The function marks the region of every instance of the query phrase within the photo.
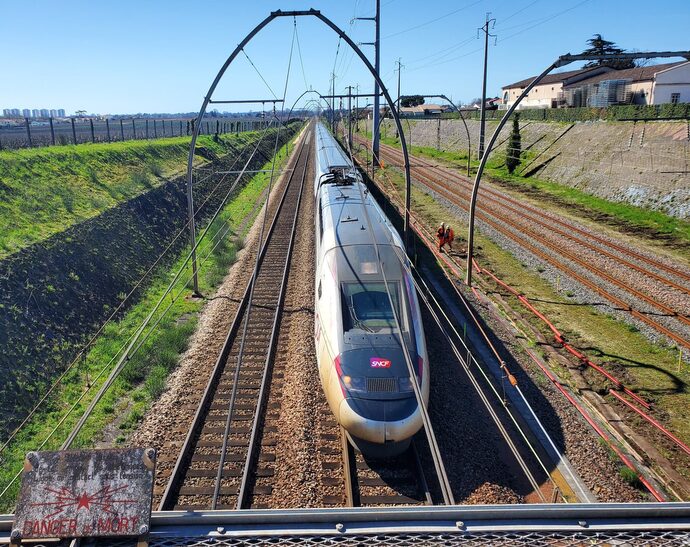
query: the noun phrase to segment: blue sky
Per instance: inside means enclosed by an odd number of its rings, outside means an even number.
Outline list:
[[[351,20],[356,16],[373,16],[374,0],[309,0],[199,1],[157,0],[75,1],[0,0],[0,51],[4,52],[0,82],[0,108],[65,108],[69,113],[79,109],[97,113],[120,113],[196,111],[218,69],[243,36],[274,9],[319,9],[358,42],[373,41],[373,22]],[[444,93],[456,101],[467,101],[481,94],[482,41],[477,38],[477,28],[483,24],[487,10],[496,20],[497,43],[490,45],[488,86],[489,94],[499,94],[501,86],[537,73],[562,53],[583,51],[587,39],[597,32],[626,49],[649,50],[690,50],[690,1],[668,0],[659,5],[635,0],[428,0],[424,2],[401,0],[382,0],[381,73],[394,96],[396,85],[395,61],[402,58],[402,93]],[[297,31],[302,56],[300,60],[295,43],[287,92],[287,106],[309,86],[323,93],[328,91],[330,75],[335,66],[337,92],[343,92],[347,85],[360,85],[361,92],[372,92],[372,80],[344,43],[339,46],[337,36],[314,18],[298,18]],[[243,54],[230,68],[213,98],[236,99],[282,96],[294,33],[294,20],[285,18],[272,22],[245,49],[266,84]],[[372,47],[362,46],[373,60]]]

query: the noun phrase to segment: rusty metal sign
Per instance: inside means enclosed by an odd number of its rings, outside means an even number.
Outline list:
[[[29,452],[26,458],[12,532],[12,538],[15,542],[33,538],[65,538],[119,536],[135,536],[147,534],[149,529],[156,453],[153,448],[87,450],[48,452]]]

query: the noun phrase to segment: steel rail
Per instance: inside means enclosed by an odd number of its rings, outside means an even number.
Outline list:
[[[235,369],[230,400],[228,404],[228,413],[225,425],[219,464],[217,472],[212,500],[211,509],[215,510],[220,494],[222,478],[230,432],[230,426],[234,417],[235,407],[235,402],[247,335],[251,315],[253,298],[260,267],[260,261],[258,253],[250,281],[249,301],[244,315],[243,330],[240,340],[240,346]],[[268,194],[269,198],[272,188],[276,156],[278,151],[278,131],[276,137],[271,177],[268,186]],[[263,240],[268,212],[268,200],[264,213],[259,236],[259,241]],[[286,196],[294,175],[294,169],[286,185],[285,194]],[[299,161],[303,149],[303,145],[296,160]]]
[[[245,309],[249,301],[250,291],[251,286],[248,282],[223,345],[214,366],[184,442],[177,459],[175,466],[159,504],[159,510],[170,510],[176,494],[179,489],[184,478],[185,467],[191,458],[196,436],[204,422],[205,416],[212,401],[216,385],[220,379],[234,340],[239,329]],[[289,185],[288,183],[283,192],[272,222],[267,233],[266,239],[261,245],[259,253],[259,263],[262,263],[268,248],[269,241],[286,198]],[[266,207],[270,204],[270,196],[267,196]]]
[[[596,283],[579,274],[555,258],[540,250],[523,237],[508,230],[489,218],[482,212],[478,212],[476,216],[507,237],[515,241],[538,257],[548,262],[561,271],[572,277],[609,301],[627,311],[633,316],[661,332],[678,344],[690,349],[690,342],[667,327],[653,320],[648,318],[646,314],[635,309],[629,304],[602,288]],[[422,183],[429,187],[429,183],[437,188],[433,190],[442,194],[453,203],[465,210],[470,209],[444,186],[427,175],[417,174],[429,182]],[[690,323],[690,319],[678,313],[670,308],[666,307],[669,314],[682,322]],[[628,292],[639,293],[636,289],[626,287],[624,283],[611,281]],[[664,304],[654,303],[655,308],[663,309]],[[537,240],[541,240],[540,236],[535,232],[531,231]],[[580,259],[574,258],[570,260],[582,263]],[[501,219],[501,221],[510,224],[509,220]],[[607,274],[601,272],[602,276],[611,277]],[[519,231],[523,228],[513,227]],[[544,243],[547,247],[552,245]],[[561,250],[561,254],[567,254]]]
[[[505,201],[513,206],[513,210],[520,213],[536,222],[541,223],[538,219],[533,216],[524,215],[525,210],[535,215],[546,219],[550,222],[563,227],[568,231],[564,231],[548,226],[552,230],[594,250],[617,260],[622,260],[617,256],[612,254],[600,247],[595,247],[586,240],[576,239],[571,232],[576,232],[603,245],[614,249],[625,255],[634,257],[658,269],[663,270],[677,277],[690,281],[690,273],[667,265],[652,258],[643,255],[621,245],[590,232],[551,216],[544,216],[543,212],[529,204],[518,201],[507,194],[503,194],[488,187],[482,187],[481,191],[482,195],[487,194],[489,200],[493,197],[493,202],[499,202],[502,207],[511,207],[500,202]],[[448,175],[467,184],[471,184],[470,180],[448,167],[436,164],[418,156],[412,156],[411,160],[419,162],[410,166],[433,169],[446,176]],[[679,290],[690,292],[688,288],[649,270],[645,269],[626,261],[626,265],[663,282]],[[398,152],[396,148],[383,144],[384,148],[394,155]]]
[[[363,505],[367,500],[367,496],[362,493],[362,487],[368,485],[360,485],[356,452],[352,445],[348,440],[346,431],[341,426],[340,430],[345,490],[345,503],[347,507],[363,507],[384,505],[388,506],[433,505],[433,501],[415,441],[413,438],[408,449],[397,457],[406,459],[414,481],[417,494],[423,501],[408,497],[404,495],[394,495],[380,494],[374,502],[370,500],[368,505]],[[392,490],[406,486],[401,477],[400,482],[391,484],[385,481]],[[370,466],[368,470],[375,472]]]
[[[561,248],[533,229],[525,226],[520,226],[509,218],[489,209],[481,209],[477,216],[485,221],[487,215],[507,224],[513,229],[532,236],[534,240],[540,243],[555,253],[576,263],[594,275],[630,293],[636,297],[659,309],[677,320],[690,326],[690,318],[663,303],[658,301],[639,290],[607,273],[603,269],[592,267],[588,262],[574,254]],[[610,257],[625,265],[640,271],[651,277],[658,277],[653,272],[649,272],[640,267],[637,267],[618,257],[609,253]],[[423,177],[436,183],[429,175],[418,173]],[[690,292],[685,288],[679,285],[674,286],[684,292]],[[517,210],[506,205],[498,204],[512,211],[517,212]],[[496,202],[495,198],[485,197],[489,202]],[[530,219],[539,224],[546,225],[535,219]],[[674,285],[672,281],[663,281],[667,284]],[[601,254],[607,254],[604,250],[600,250]],[[632,309],[632,304],[626,306]]]
[[[448,505],[455,504],[452,490],[441,454],[421,390],[409,348],[405,342],[404,336],[398,311],[393,301],[382,260],[379,245],[374,234],[373,225],[366,205],[366,201],[361,184],[357,184],[365,218],[376,255],[377,261],[381,266],[381,273],[389,304],[393,314],[402,352],[407,366],[409,376],[423,423],[423,427],[427,440],[444,501]],[[405,228],[409,230],[409,221],[410,215],[408,199],[411,197],[410,192],[406,192],[405,217]],[[405,272],[409,272],[410,266],[409,260],[401,260],[401,266]],[[355,163],[351,147],[349,146],[350,160],[354,168]],[[405,241],[405,258],[409,245],[409,241]],[[406,163],[408,172],[410,163]],[[395,245],[391,242],[392,248],[396,249]]]
[[[657,501],[663,501],[664,499],[645,477],[641,475],[625,455],[613,444],[609,438],[589,416],[584,410],[567,392],[550,372],[545,369],[541,363],[528,350],[528,354],[574,407],[578,410],[592,427],[621,459],[626,466],[635,472],[641,482],[649,491]],[[669,437],[669,432],[654,420],[648,416],[642,411],[623,398],[613,390],[609,390],[612,395],[619,399],[646,419],[656,427],[660,429]],[[637,395],[629,390],[615,378],[609,376],[614,383],[624,390],[628,394],[647,408],[650,406]],[[513,288],[504,283],[487,270],[478,268],[478,273],[486,273],[492,277],[495,281],[506,288],[514,294],[519,295]],[[462,268],[453,261],[454,266],[450,264],[446,258],[439,256],[453,272],[456,276],[461,277],[461,275],[456,268]],[[526,305],[544,321],[549,324],[547,319],[532,307],[528,303],[524,297],[520,297],[522,303]],[[537,418],[537,421],[556,454],[560,457],[560,453],[556,448],[551,439],[545,431],[541,423]],[[425,230],[432,244],[426,243],[430,250],[433,243],[434,235]],[[455,291],[467,307],[467,304],[464,298],[454,285]],[[558,341],[562,338],[561,334],[551,326]],[[417,219],[413,217],[414,222],[421,226],[424,230],[424,225]],[[525,400],[529,410],[535,418],[534,412],[529,403]],[[524,396],[518,386],[515,386],[524,401]],[[489,343],[498,359],[500,358],[493,347],[493,345]],[[566,349],[569,345],[566,341],[561,341]],[[588,359],[584,358],[584,361],[588,364],[593,365]],[[421,236],[421,231],[412,227]],[[578,352],[580,360],[583,360],[583,356]],[[671,434],[671,440],[676,441]],[[598,371],[601,367],[595,367]],[[392,192],[396,193],[395,187]],[[572,471],[568,468],[569,473]],[[683,445],[680,449],[684,449]],[[605,371],[600,371],[606,374]]]
[[[104,322],[100,325],[98,329],[82,347],[74,358],[36,404],[32,408],[30,412],[12,432],[0,447],[1,454],[21,430],[62,381],[69,372],[74,367],[104,329],[115,317],[127,301],[136,291],[143,282],[156,267],[162,259],[170,250],[178,239],[188,227],[188,220],[184,225],[178,230],[171,240],[143,275],[138,279],[134,285]],[[213,196],[225,179],[224,176],[211,191],[204,202],[196,209],[196,216],[200,212]],[[235,158],[232,167],[238,162],[240,158],[253,143],[246,143]],[[105,368],[109,366],[126,346],[131,336],[113,356]],[[211,176],[224,173],[216,171]],[[231,153],[236,151],[233,147]]]
[[[559,57],[530,82],[500,120],[486,147],[486,151],[482,154],[473,185],[469,207],[467,245],[466,285],[471,286],[475,212],[479,188],[483,172],[489,156],[500,133],[510,117],[522,101],[537,84],[552,70],[578,60],[604,61],[609,60],[634,59],[644,58],[648,59],[656,57],[687,57],[690,53],[686,51],[666,51],[662,52],[644,52],[611,54],[593,55],[585,53],[573,55],[569,53]]]
[[[538,425],[542,434],[553,451],[558,460],[562,460],[563,456],[555,446],[550,436],[546,431],[540,420],[535,415],[533,410],[525,398],[511,373],[507,368],[504,362],[493,344],[486,334],[481,324],[463,296],[453,284],[454,290],[465,306],[471,318],[500,365],[500,369],[505,373],[517,390],[519,395],[523,400],[526,405],[529,412]],[[476,358],[470,353],[471,360],[478,368],[496,396],[500,400],[502,405],[508,414],[516,428],[547,476],[551,476],[543,463],[515,418],[509,409],[505,401],[501,400],[496,389],[489,380]],[[459,334],[453,325],[445,312],[433,295],[432,293],[431,296],[442,314],[461,343],[469,353],[469,348],[463,339]],[[426,291],[431,292],[423,277],[419,271],[413,267],[416,273],[419,277]],[[568,471],[573,479],[574,483],[578,482],[572,474],[572,470],[568,466]],[[421,232],[413,226],[412,229],[423,239]],[[423,295],[418,283],[413,279],[418,291]],[[413,217],[413,222],[423,226],[418,219]],[[514,453],[519,462],[522,456]],[[461,356],[456,352],[461,363],[463,361]],[[478,384],[475,384],[475,389],[480,390]],[[527,474],[527,478],[531,479],[531,474]],[[433,234],[428,234],[431,238],[433,241]],[[433,316],[434,311],[430,309]],[[429,302],[425,302],[429,307]],[[393,195],[390,199],[394,200]],[[431,249],[431,245],[427,246]],[[438,319],[436,318],[438,325]]]
[[[465,371],[471,384],[472,384],[507,445],[530,484],[542,501],[546,501],[537,481],[526,462],[520,453],[511,436],[493,407],[486,394],[473,374],[470,369],[470,362],[464,358],[442,323],[440,318],[430,302],[429,296],[448,324],[453,325],[443,310],[444,309],[424,282],[426,293],[422,291],[418,282],[412,278],[415,286],[421,296],[423,301],[453,352]],[[549,478],[549,473],[529,442],[525,439],[525,435],[517,425],[515,418],[508,412],[517,428],[522,434],[523,438]],[[460,338],[456,330],[452,329],[456,336]],[[488,380],[482,369],[480,369],[484,376]],[[416,272],[420,279],[422,275]]]
[[[284,266],[276,310],[271,330],[271,336],[268,347],[268,352],[266,356],[262,380],[258,398],[250,436],[250,442],[247,454],[237,501],[237,509],[243,508],[247,494],[250,469],[255,456],[259,426],[259,419],[265,404],[269,372],[274,358],[277,345],[279,330],[279,324],[281,320],[285,294],[287,287],[288,276],[290,269],[292,253],[297,227],[299,213],[309,162],[309,155],[307,155],[304,164],[291,231],[290,239]],[[311,133],[305,137],[295,165],[296,169],[304,149],[311,141]]]
[[[155,325],[149,331],[140,343],[136,345],[144,331],[163,302],[164,298],[171,292],[192,257],[196,257],[196,251],[208,232],[213,222],[220,213],[225,203],[242,175],[240,174],[214,213],[199,239],[194,244],[190,253],[183,262],[168,285],[166,290],[134,334],[125,352],[119,360],[105,382],[87,408],[85,412],[70,433],[60,449],[68,449],[99,401],[115,380],[123,368],[152,332]],[[247,168],[263,139],[259,139],[255,148],[245,164],[243,170]],[[161,321],[160,317],[155,324]]]
[[[345,489],[345,502],[347,507],[356,507],[360,505],[357,486],[356,467],[356,463],[354,453],[354,449],[348,439],[344,428],[340,427],[343,466]]]
[[[597,238],[581,229],[571,226],[560,220],[543,215],[540,211],[511,197],[492,190],[483,186],[481,190],[481,196],[486,200],[520,215],[559,235],[570,239],[579,245],[585,247],[619,262],[632,269],[649,276],[677,290],[690,294],[690,289],[652,271],[627,260],[572,234],[574,231],[599,240],[607,246],[620,248],[620,252],[640,257],[646,262],[657,268],[666,270],[679,277],[690,279],[690,275],[671,267],[666,266],[657,261],[627,250],[620,246],[609,243],[601,238]],[[449,175],[457,180],[468,183],[469,181],[449,168],[431,163],[421,158],[412,156],[421,163],[418,167],[430,169],[443,175]],[[555,224],[566,227],[570,232],[562,230],[540,219],[539,217],[547,219]],[[391,147],[386,147],[393,154],[398,151]],[[524,213],[528,210],[532,215]]]

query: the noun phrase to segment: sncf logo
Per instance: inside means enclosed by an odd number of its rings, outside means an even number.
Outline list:
[[[370,364],[371,368],[390,368],[391,364],[391,361],[386,359],[372,357],[371,359],[370,357]]]

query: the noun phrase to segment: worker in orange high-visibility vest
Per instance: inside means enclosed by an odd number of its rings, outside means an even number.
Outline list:
[[[444,244],[445,242],[445,224],[442,222],[438,228],[437,231],[438,246],[439,252],[441,252]]]
[[[454,232],[451,226],[449,225],[448,225],[445,230],[444,237],[444,244],[448,244],[450,251],[452,251],[452,245],[454,238]]]

